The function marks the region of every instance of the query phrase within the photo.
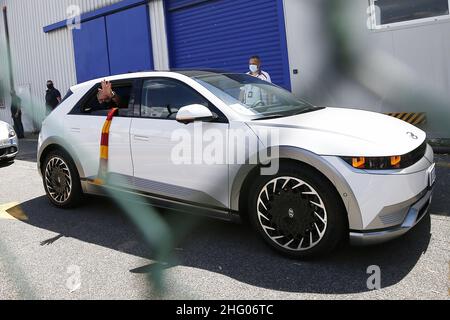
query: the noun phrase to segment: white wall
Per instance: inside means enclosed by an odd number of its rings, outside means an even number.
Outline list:
[[[323,82],[322,76],[326,73],[326,67],[330,59],[330,46],[327,40],[328,36],[323,20],[323,13],[320,6],[315,1],[293,0],[284,0],[284,8],[291,77],[292,91],[299,96],[308,97],[314,97],[318,88],[318,83]],[[296,75],[293,72],[294,68],[300,72]],[[327,95],[324,91],[322,94]]]
[[[70,86],[76,83],[76,75],[72,37],[71,33],[67,28],[54,31],[47,34],[43,32],[43,27],[67,18],[67,9],[69,5],[79,5],[82,12],[87,12],[121,1],[118,0],[1,0],[0,5],[7,5],[14,80],[16,88],[24,88],[29,87],[33,107],[26,110],[24,118],[25,130],[30,131],[37,129],[30,119],[32,114],[39,115],[44,114],[46,81],[52,78],[56,87],[64,95]],[[0,120],[10,120],[6,110],[0,110]],[[5,35],[0,28],[0,36]],[[3,19],[0,23],[3,27]]]
[[[366,90],[362,89],[358,83],[342,76],[336,69],[334,58],[334,40],[329,28],[330,10],[329,2],[324,0],[284,0],[284,7],[291,76],[292,92],[298,96],[308,100],[317,105],[326,106],[355,107],[368,110],[381,111],[381,100]],[[300,72],[296,75],[292,72],[295,68]]]
[[[347,0],[341,1],[343,17],[340,24],[329,27],[330,18],[335,19],[336,10],[331,1],[319,0],[284,0],[284,5],[293,93],[320,105],[327,105],[345,107],[355,107],[380,112],[427,112],[429,120],[425,128],[432,137],[450,138],[450,132],[443,130],[440,118],[447,116],[450,120],[450,61],[450,20],[420,24],[380,31],[372,31],[367,27],[368,13],[367,15],[368,1],[359,1]],[[349,73],[344,73],[335,69],[336,61],[332,59],[335,47],[334,38],[337,26],[341,29],[354,54],[349,63],[351,69]],[[422,98],[420,91],[439,100],[435,105],[421,104],[414,101]],[[299,75],[292,75],[293,69],[299,69]],[[400,98],[399,91],[405,96]]]

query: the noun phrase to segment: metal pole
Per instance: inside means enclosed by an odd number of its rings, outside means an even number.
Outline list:
[[[10,89],[12,92],[14,89],[14,83],[12,65],[11,55],[10,40],[9,29],[8,24],[7,11],[7,7],[3,5],[2,12],[3,10],[3,15],[5,34],[6,39],[7,55],[7,60],[9,73]]]

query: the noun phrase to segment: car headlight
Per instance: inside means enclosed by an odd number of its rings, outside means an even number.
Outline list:
[[[393,156],[389,157],[342,157],[342,159],[354,168],[358,169],[367,170],[379,170],[402,169],[402,156]]]
[[[12,138],[16,136],[16,133],[14,129],[9,124],[8,129],[8,138]]]

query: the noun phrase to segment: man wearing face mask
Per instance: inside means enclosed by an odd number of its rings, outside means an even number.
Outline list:
[[[271,78],[269,74],[261,69],[261,58],[258,56],[254,56],[250,58],[249,65],[250,72],[248,74],[271,83]]]
[[[263,106],[268,105],[272,103],[272,99],[269,94],[262,89],[261,86],[255,86],[250,84],[246,84],[241,90],[240,97],[240,101],[247,105],[251,107]],[[247,74],[257,78],[264,81],[271,83],[271,78],[269,74],[261,69],[261,58],[258,56],[254,56],[250,58],[249,65],[250,70]]]
[[[61,102],[62,101],[60,92],[56,89],[55,88],[52,80],[47,81],[47,89],[45,98],[46,100],[46,104],[48,112],[50,112],[54,110]]]

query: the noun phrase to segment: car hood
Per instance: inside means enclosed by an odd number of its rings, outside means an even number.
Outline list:
[[[378,113],[353,109],[325,108],[320,110],[295,116],[268,120],[246,122],[260,138],[264,145],[289,145],[305,149],[323,155],[348,156],[390,156],[407,154],[420,146],[426,140],[426,133],[418,128],[398,119]],[[275,142],[276,138],[266,143],[268,135],[272,136],[276,135],[279,141]]]

